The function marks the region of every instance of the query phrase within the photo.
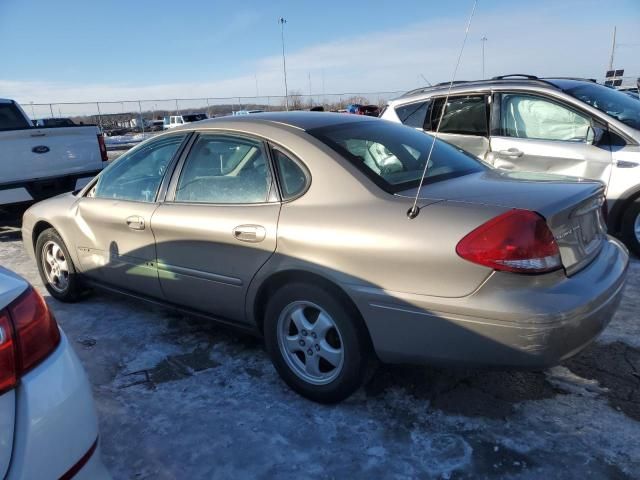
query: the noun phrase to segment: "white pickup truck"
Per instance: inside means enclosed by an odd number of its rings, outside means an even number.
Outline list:
[[[14,100],[0,99],[0,210],[6,210],[13,206],[36,201],[61,193],[75,190],[83,186],[102,169],[107,159],[107,153],[102,134],[97,126],[45,127],[35,127],[20,106]]]

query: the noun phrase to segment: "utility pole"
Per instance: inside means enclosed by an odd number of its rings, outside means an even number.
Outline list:
[[[309,101],[311,107],[313,105],[312,94],[311,80],[311,76],[310,72],[308,72],[308,76],[309,92]]]
[[[613,70],[614,58],[615,51],[616,45],[616,32],[617,28],[618,27],[614,26],[611,53],[609,63],[608,70]]]
[[[487,40],[487,38],[488,37],[484,36],[481,38],[482,46],[482,79],[485,79],[485,44]]]
[[[280,17],[279,22],[281,25],[281,33],[282,47],[283,69],[284,80],[285,94],[285,106],[287,111],[289,110],[288,91],[287,83],[286,60],[285,54],[284,31],[284,24],[288,22],[282,17]]]
[[[258,81],[257,73],[254,73],[255,80],[256,92],[256,101],[259,96]]]

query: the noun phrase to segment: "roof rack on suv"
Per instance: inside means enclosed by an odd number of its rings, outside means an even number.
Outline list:
[[[512,78],[524,78],[530,80],[539,80],[538,76],[523,74],[507,74],[509,75],[504,75],[492,77],[491,80],[500,80]]]
[[[545,80],[547,79],[552,80],[568,80],[583,81],[587,81],[593,83],[597,83],[597,80],[593,78],[570,77],[546,77]]]

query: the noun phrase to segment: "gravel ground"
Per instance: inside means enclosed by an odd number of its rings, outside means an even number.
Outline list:
[[[623,303],[607,330],[594,345],[561,366],[542,372],[476,371],[412,367],[384,366],[364,389],[339,406],[322,406],[306,401],[289,390],[279,379],[259,341],[197,319],[100,292],[73,306],[46,297],[87,369],[93,387],[100,421],[104,461],[116,479],[231,478],[512,478],[640,478],[640,296],[640,261],[633,261]],[[0,263],[26,277],[44,292],[35,266],[23,251],[18,231],[0,227]]]

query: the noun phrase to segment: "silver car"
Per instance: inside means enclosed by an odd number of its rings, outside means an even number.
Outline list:
[[[221,118],[202,122],[149,139],[119,158],[82,190],[36,204],[24,214],[23,240],[51,294],[64,301],[78,300],[86,287],[99,287],[158,302],[262,334],[277,371],[299,393],[319,402],[337,402],[358,389],[377,360],[388,362],[433,363],[532,368],[555,364],[583,349],[607,325],[620,300],[628,263],[627,249],[606,234],[602,210],[604,189],[602,182],[581,182],[495,171],[449,143],[437,142],[420,192],[416,191],[434,138],[410,128],[369,117],[310,112],[283,112]],[[418,215],[407,216],[417,194]]]
[[[489,80],[456,83],[448,100],[440,130],[441,138],[472,153],[494,167],[512,171],[526,171],[552,173],[599,180],[605,183],[608,202],[608,231],[620,237],[631,250],[640,256],[640,102],[623,93],[588,80],[560,78],[543,79],[522,75],[508,75]],[[449,87],[449,83],[410,92],[390,102],[381,117],[427,131],[435,131]]]

